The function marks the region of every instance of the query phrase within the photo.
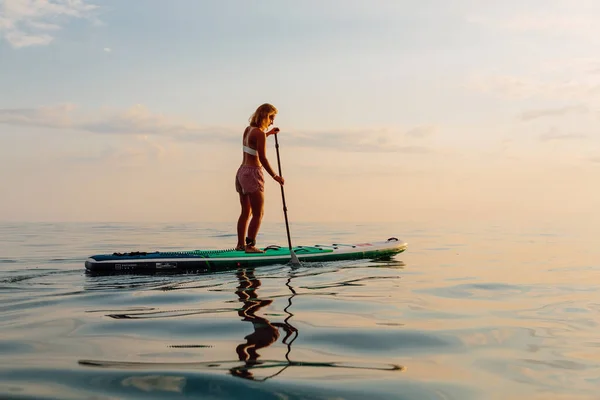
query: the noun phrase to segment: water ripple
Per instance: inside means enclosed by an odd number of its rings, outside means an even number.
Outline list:
[[[366,393],[372,399],[545,399],[596,399],[600,373],[600,341],[596,332],[600,322],[600,297],[596,285],[599,254],[591,239],[579,243],[573,236],[535,228],[511,233],[499,226],[438,228],[388,223],[369,230],[369,225],[345,224],[338,225],[300,224],[293,226],[296,243],[349,242],[403,231],[411,250],[388,261],[356,261],[329,263],[305,263],[300,267],[281,265],[199,274],[163,274],[96,276],[83,272],[83,261],[88,254],[126,249],[230,248],[234,225],[178,223],[164,224],[107,223],[73,224],[42,224],[0,224],[0,359],[0,398],[40,399],[121,398],[167,398],[364,399]],[[284,224],[264,225],[261,243],[282,242]]]

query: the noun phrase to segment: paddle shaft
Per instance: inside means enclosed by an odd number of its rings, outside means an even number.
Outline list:
[[[284,215],[286,227],[289,248],[292,259],[292,263],[299,264],[299,261],[292,249],[291,237],[289,227],[287,212],[287,208],[285,198],[284,187],[280,183],[283,206]],[[277,156],[278,168],[278,172],[279,176],[282,176],[279,149],[278,138],[278,134],[275,134],[275,144]]]

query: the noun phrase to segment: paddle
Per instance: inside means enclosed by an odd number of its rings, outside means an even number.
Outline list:
[[[283,209],[285,218],[286,227],[288,242],[291,258],[291,264],[295,266],[300,266],[300,263],[296,255],[292,249],[292,245],[291,240],[288,220],[287,213],[287,208],[285,198],[284,189],[283,185],[280,185],[283,205]],[[278,134],[275,134],[275,145],[277,154],[277,158],[278,166],[279,176],[282,176],[281,169],[280,157],[279,153]]]

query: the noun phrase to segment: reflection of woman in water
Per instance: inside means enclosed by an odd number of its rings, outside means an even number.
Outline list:
[[[287,323],[281,323],[271,322],[265,318],[255,315],[260,309],[271,304],[273,300],[264,300],[257,297],[256,291],[261,285],[261,281],[254,276],[254,269],[238,269],[236,275],[240,283],[236,292],[243,306],[238,312],[243,321],[248,321],[252,323],[255,331],[245,337],[246,342],[237,346],[236,351],[240,361],[245,361],[245,366],[231,369],[232,375],[249,379],[254,379],[253,374],[249,371],[253,366],[260,363],[257,350],[267,347],[275,342],[280,336],[278,328],[284,329],[286,333],[283,343],[297,330]]]

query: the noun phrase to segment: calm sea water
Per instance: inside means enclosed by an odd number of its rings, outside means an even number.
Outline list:
[[[236,243],[232,224],[0,224],[0,398],[29,399],[241,399],[600,399],[600,251],[592,238],[575,230],[509,228],[498,225],[427,227],[409,223],[383,224],[291,224],[294,243],[306,245],[377,240],[395,236],[409,243],[408,251],[387,262],[357,261],[307,265],[295,269],[282,265],[198,275],[153,276],[125,275],[97,277],[84,274],[84,259],[91,254],[119,251],[211,248],[230,248]],[[258,243],[286,245],[285,227],[281,224],[264,224]]]

